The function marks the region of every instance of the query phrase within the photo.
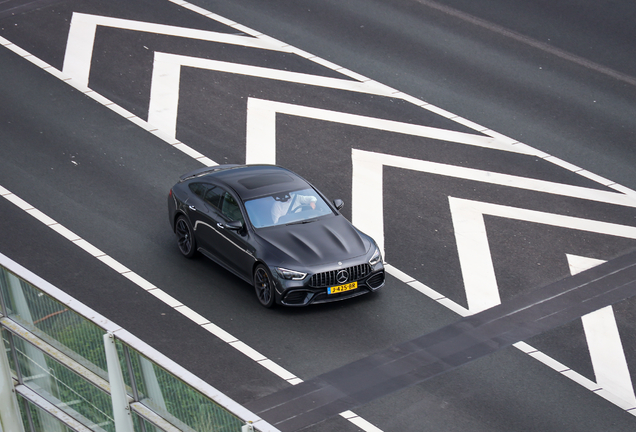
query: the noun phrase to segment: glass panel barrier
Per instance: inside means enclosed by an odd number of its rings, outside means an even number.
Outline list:
[[[138,389],[140,402],[149,408],[186,430],[223,432],[228,431],[240,431],[244,423],[238,418],[173,375],[149,360],[145,357],[129,347],[131,363]]]
[[[2,289],[3,297],[8,316],[70,357],[81,363],[86,367],[103,378],[107,380],[107,371],[105,354],[103,346],[103,338],[104,330],[67,307],[0,266],[0,285]]]
[[[47,288],[48,292],[53,292],[60,301],[0,265],[0,309],[2,345],[7,356],[11,375],[18,383],[93,431],[115,432],[111,397],[108,393],[108,376],[103,338],[107,330],[66,305],[74,303],[64,294],[56,294],[60,290]],[[143,347],[147,355],[147,346],[135,338],[126,337],[127,344],[116,338],[116,345],[127,391],[130,397],[135,432],[160,432],[164,430],[158,424],[168,430],[230,432],[240,432],[245,421],[205,395],[210,389],[204,386],[204,394],[135,349],[130,343]],[[17,395],[26,431],[64,432],[74,430],[22,395]],[[111,329],[117,326],[102,318],[97,322]],[[232,409],[244,412],[243,408],[230,401]],[[160,360],[164,366],[171,365],[164,360]],[[83,306],[84,315],[88,309]]]
[[[67,426],[47,412],[20,395],[18,395],[18,399],[21,409],[25,430],[36,432],[75,432],[75,430]]]
[[[22,376],[23,384],[52,404],[80,422],[92,428],[96,425],[104,431],[115,432],[112,410],[111,397],[85,379],[37,348],[29,342],[14,334],[13,336],[14,348],[17,354],[18,362]]]

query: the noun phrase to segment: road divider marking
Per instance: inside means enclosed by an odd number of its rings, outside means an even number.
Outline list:
[[[183,152],[206,166],[214,166],[219,164],[205,156],[156,127],[87,87],[71,77],[51,66],[14,44],[5,38],[0,37],[0,45],[1,45],[49,73],[104,106],[123,117],[172,146],[176,149]]]
[[[596,381],[600,387],[615,395],[619,400],[624,401],[627,408],[636,408],[636,398],[620,335],[612,306],[608,306],[595,312],[582,316],[582,320],[584,331],[588,345]],[[603,260],[594,259],[568,254],[567,258],[572,275],[591,268],[604,262]]]
[[[351,148],[352,168],[352,221],[354,225],[375,239],[384,255],[384,236],[383,173],[384,167],[391,167],[483,183],[563,196],[628,207],[636,208],[636,197],[633,195],[576,186],[470,168],[427,161]],[[478,219],[468,217],[456,220],[458,224],[463,222],[472,224],[472,228],[480,228],[476,226]],[[485,256],[480,259],[485,262],[490,258]],[[261,148],[259,152],[266,152]]]
[[[300,378],[276,364],[260,353],[239,340],[180,302],[175,298],[119,262],[54,220],[35,208],[19,197],[0,185],[0,196],[1,196],[61,235],[86,252],[101,261],[106,265],[167,305],[228,344],[253,360],[287,381],[291,384],[302,382]]]
[[[391,92],[383,86],[379,86],[372,82],[360,82],[352,80],[327,77],[302,73],[202,58],[159,52],[155,52],[154,57],[149,106],[148,123],[155,125],[171,136],[176,136],[177,118],[179,103],[180,80],[182,68],[187,67],[254,77],[300,84],[385,96],[390,96]]]
[[[79,82],[82,86],[88,86],[92,56],[97,27],[104,27],[172,36],[262,49],[286,52],[291,52],[288,48],[264,38],[259,38],[188,28],[124,19],[74,12],[71,20],[62,71],[66,74]]]
[[[362,84],[389,97],[399,98],[413,103],[422,108],[489,136],[500,143],[510,146],[509,150],[501,150],[534,155],[613,189],[620,193],[599,191],[616,197],[625,196],[636,197],[636,192],[542,152],[440,108],[373,81],[367,78],[268,37],[183,1],[170,0],[174,3],[231,26],[253,37],[238,36],[231,42],[215,40],[220,43],[233,43],[242,44],[248,39],[257,40],[264,44],[263,49],[269,49],[290,52],[331,68],[352,78]],[[216,165],[216,163],[195,150],[176,140],[170,128],[154,126],[138,117],[87,87],[90,73],[90,59],[92,55],[92,42],[78,41],[71,42],[69,58],[63,69],[71,74],[65,73],[54,68],[4,38],[0,38],[0,44],[9,49],[77,89],[83,93],[173,146],[208,166]],[[139,282],[144,281],[142,288],[155,295],[168,295],[97,249],[88,245],[72,232],[31,207],[24,210],[40,221],[48,225],[57,232],[91,253],[102,253],[97,258],[131,280]],[[524,343],[515,344],[515,346],[547,364],[567,376],[573,376],[575,381],[591,389],[590,382],[564,366],[555,361]],[[407,282],[410,286],[427,295],[443,305],[461,314],[469,311],[414,279]],[[276,117],[270,113],[264,113],[262,118],[255,117],[253,130],[265,130],[270,133],[273,126],[266,124]],[[79,18],[76,33],[85,37],[93,34],[91,19]],[[211,323],[200,325],[224,341],[232,338],[232,342],[240,342]],[[189,314],[191,310],[169,296],[163,298],[173,304],[174,310]],[[596,385],[595,391],[615,404],[616,395]],[[9,192],[4,195],[2,187],[0,194],[8,200],[16,199],[14,203],[20,207],[25,204]],[[167,30],[150,23],[143,23],[151,26],[143,25],[136,30],[145,31],[152,29],[162,31]],[[250,157],[257,159],[262,156],[271,158],[272,152],[254,153]],[[410,278],[406,275],[389,266],[387,267],[403,278]],[[636,416],[636,407],[624,408]],[[269,364],[267,360],[257,355],[258,361]],[[370,175],[359,175],[358,178],[370,178]],[[349,411],[341,414],[345,419],[349,415]],[[301,107],[296,112],[300,113],[305,107]],[[353,115],[340,112],[348,117]],[[116,21],[107,21],[112,25]],[[251,355],[255,353],[246,349]],[[125,25],[133,25],[129,21]],[[369,164],[369,160],[361,162]],[[240,343],[236,346],[244,348]],[[179,37],[189,37],[176,34]],[[388,121],[382,121],[385,126]],[[539,180],[529,179],[539,183]],[[293,383],[293,377],[288,382]],[[561,371],[555,367],[562,367]],[[273,153],[275,160],[275,147]],[[303,382],[298,378],[298,382]]]

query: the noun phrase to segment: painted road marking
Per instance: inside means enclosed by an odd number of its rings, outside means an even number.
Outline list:
[[[19,197],[0,185],[0,196],[1,196],[61,235],[121,275],[125,277],[148,293],[152,295],[192,321],[264,367],[284,379],[291,384],[302,382],[298,377],[273,362],[263,355],[212,323],[206,318],[202,316],[138,274],[134,272],[122,264],[53,219],[47,216]]]
[[[148,122],[160,128],[171,136],[176,136],[177,115],[179,104],[180,77],[182,68],[187,67],[235,74],[309,85],[386,96],[391,94],[382,86],[374,86],[372,82],[362,83],[355,81],[307,74],[282,70],[207,59],[159,52],[155,52],[151,85]]]
[[[97,27],[99,26],[186,38],[277,51],[290,52],[289,49],[269,40],[237,35],[145,22],[80,13],[74,12],[71,21],[62,71],[67,75],[78,81],[82,86],[88,86],[93,50]]]
[[[375,239],[381,249],[384,253],[384,222],[382,193],[383,189],[383,166],[392,167],[497,185],[576,198],[628,207],[636,208],[636,199],[631,195],[594,189],[499,173],[427,161],[356,149],[352,149],[352,221],[354,225]],[[468,232],[472,229],[485,230],[479,224],[479,219],[470,216],[456,222],[470,224],[463,232]],[[489,255],[480,259],[485,262],[490,262]],[[464,248],[470,254],[470,248]],[[478,252],[485,253],[483,248]]]
[[[544,155],[529,147],[515,145],[507,141],[498,140],[492,137],[466,133],[402,122],[310,107],[280,102],[266,100],[249,97],[247,106],[246,163],[276,163],[276,134],[275,123],[277,114],[282,114],[342,124],[439,140],[540,157]]]
[[[615,317],[612,306],[608,306],[597,311],[583,316],[582,321],[596,379],[600,387],[607,390],[625,402],[625,407],[634,409],[636,405],[636,397]],[[598,265],[606,261],[567,254],[567,260],[573,275]]]
[[[500,304],[500,298],[485,225],[483,216],[487,215],[528,222],[632,239],[636,239],[636,227],[531,210],[457,198],[449,197],[449,201],[459,257],[469,309],[473,314]]]
[[[636,192],[582,169],[511,139],[432,105],[382,85],[373,83],[388,90],[391,97],[401,98],[423,108],[495,138],[499,141],[524,150],[516,152],[534,152],[537,156],[571,171],[591,179],[616,190],[624,195],[636,196]],[[82,91],[88,96],[105,105],[129,120],[160,137],[173,146],[189,149],[189,154],[206,165],[214,165],[214,162],[182,143],[175,140],[171,134],[157,128],[133,115],[85,86],[80,85],[77,79],[73,79],[4,39],[0,38],[0,44],[12,50],[50,73]],[[230,25],[255,37],[271,42],[272,46],[287,47],[294,53],[320,64],[327,65],[333,69],[366,83],[372,82],[361,76],[274,40],[261,35],[254,31],[225,20]],[[515,345],[536,358],[544,357],[542,361],[547,364],[555,362],[526,344],[521,343]],[[172,1],[204,15],[223,22],[219,17],[202,9],[180,1]],[[424,293],[433,291],[414,280],[409,285],[418,287]],[[590,389],[589,383],[583,378],[579,379],[575,372],[571,378]],[[56,224],[60,233],[73,234],[68,230]],[[448,299],[439,298],[439,302],[453,303]],[[70,70],[80,66],[75,65],[71,67],[72,61],[69,65]],[[614,395],[603,395],[609,400]],[[259,121],[264,127],[266,122]],[[461,313],[461,308],[455,308]],[[266,121],[271,119],[271,115]]]
[[[67,75],[63,72],[55,68],[4,38],[0,36],[0,44],[25,59],[81,92],[92,99],[135,124],[145,130],[151,133],[176,149],[183,152],[206,166],[214,166],[218,164],[192,148],[170,136],[160,129],[156,127],[98,93],[92,90],[78,81]]]

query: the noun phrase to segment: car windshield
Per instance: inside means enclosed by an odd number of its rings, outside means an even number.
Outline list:
[[[297,223],[311,220],[319,216],[330,213],[331,209],[328,205],[315,190],[309,188],[307,189],[279,193],[246,201],[245,206],[250,220],[255,228],[259,228],[292,223]]]

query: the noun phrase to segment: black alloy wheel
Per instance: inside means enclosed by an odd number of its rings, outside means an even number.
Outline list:
[[[184,256],[188,258],[193,257],[196,251],[196,241],[193,235],[192,229],[190,224],[187,219],[183,216],[178,216],[175,227],[175,232],[179,249]]]
[[[271,308],[274,304],[275,296],[274,287],[274,283],[267,268],[263,264],[258,264],[254,272],[254,284],[256,295],[259,301],[264,307]]]

